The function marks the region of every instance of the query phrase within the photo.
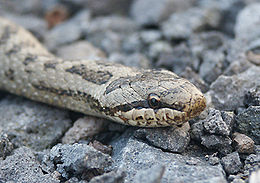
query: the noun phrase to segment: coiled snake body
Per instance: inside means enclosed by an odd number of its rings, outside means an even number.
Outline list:
[[[0,18],[0,89],[38,101],[65,108],[91,115],[107,118],[120,123],[136,126],[155,127],[175,125],[179,125],[200,114],[205,108],[205,99],[203,95],[195,86],[185,79],[179,77],[175,74],[169,71],[163,70],[140,70],[116,64],[98,61],[78,60],[64,60],[56,57],[48,52],[31,34],[21,27],[12,23],[4,18]]]

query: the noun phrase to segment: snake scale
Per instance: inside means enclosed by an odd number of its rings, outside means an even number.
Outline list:
[[[184,79],[169,71],[163,70],[145,70],[127,67],[122,65],[102,61],[80,60],[66,60],[56,57],[45,49],[32,34],[27,31],[23,28],[9,21],[4,18],[0,18],[0,90],[4,90],[14,94],[26,97],[33,100],[68,109],[86,114],[106,118],[127,125],[147,127],[158,127],[176,125],[180,125],[192,118],[200,114],[204,109],[206,105],[206,100],[202,93],[192,84],[188,80]]]

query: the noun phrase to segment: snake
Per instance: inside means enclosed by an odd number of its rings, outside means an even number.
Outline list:
[[[162,127],[180,125],[199,115],[206,108],[206,100],[201,91],[190,82],[170,71],[163,69],[141,69],[129,67],[99,59],[83,60],[76,59],[68,60],[60,58],[51,53],[28,31],[24,28],[0,16],[0,90],[4,91],[36,101],[82,113],[88,115],[104,118],[126,125],[144,127]]]

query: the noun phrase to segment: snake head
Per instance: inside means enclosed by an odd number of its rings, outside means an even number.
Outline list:
[[[206,100],[200,90],[187,80],[182,78],[171,72],[163,70],[159,71],[154,71],[141,73],[135,76],[119,78],[108,85],[105,92],[105,102],[107,106],[112,106],[108,115],[113,119],[125,124],[136,126],[148,127],[171,126],[176,125],[180,125],[198,115],[203,111],[206,106]]]

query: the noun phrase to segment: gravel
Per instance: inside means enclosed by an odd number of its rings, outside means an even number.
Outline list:
[[[95,118],[34,102],[1,91],[0,104],[0,182],[39,182],[94,183],[99,182],[110,183],[135,182],[164,183],[177,182],[190,183],[227,182],[238,183],[258,180],[260,164],[260,102],[260,61],[260,26],[260,3],[256,0],[189,0],[185,1],[173,0],[109,0],[105,1],[99,0],[49,0],[45,1],[35,0],[17,0],[13,1],[0,1],[0,15],[8,18],[32,32],[53,54],[66,59],[74,59],[105,60],[137,68],[168,69],[188,79],[204,92],[207,99],[207,108],[202,114],[182,126],[166,128],[137,128],[114,123],[104,119]],[[57,9],[65,12],[54,14]]]

